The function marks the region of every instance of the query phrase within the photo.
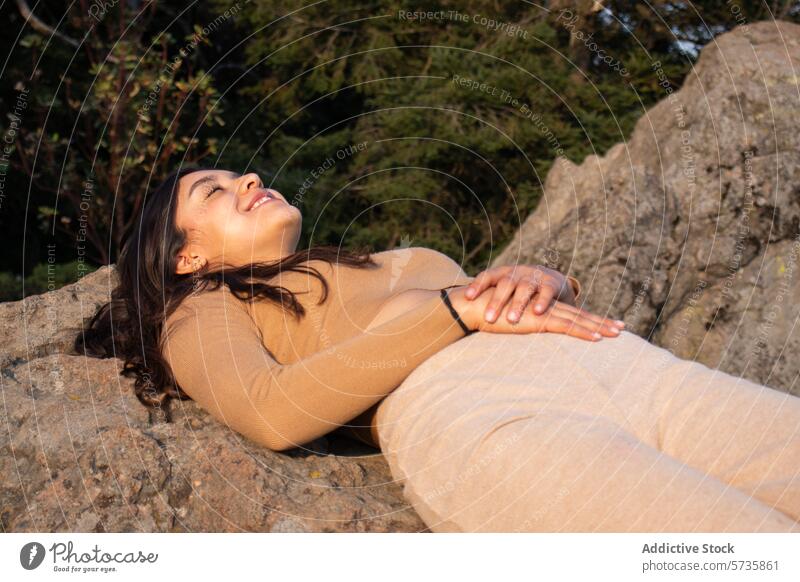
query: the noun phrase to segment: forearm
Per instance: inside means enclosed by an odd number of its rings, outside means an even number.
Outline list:
[[[418,366],[435,353],[465,335],[439,297],[438,291],[415,308],[356,337],[331,347],[291,365],[285,365],[276,370],[264,370],[251,384],[262,387],[253,391],[252,398],[263,413],[269,427],[270,448],[282,450],[298,446],[325,434],[348,422],[380,401],[401,383]]]

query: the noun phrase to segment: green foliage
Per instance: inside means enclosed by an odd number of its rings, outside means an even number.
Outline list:
[[[273,184],[289,198],[302,189],[306,236],[330,244],[368,242],[382,250],[408,235],[414,245],[430,246],[460,257],[466,248],[468,266],[477,268],[509,238],[539,200],[545,175],[556,156],[563,155],[579,162],[589,153],[602,153],[615,143],[626,139],[643,107],[659,98],[649,74],[631,82],[598,66],[577,67],[564,33],[544,11],[511,3],[503,6],[488,1],[443,3],[430,9],[455,10],[465,16],[412,21],[399,15],[419,7],[388,2],[337,2],[335,11],[328,2],[314,5],[282,21],[283,5],[269,0],[256,0],[257,10],[248,13],[240,28],[261,31],[247,44],[247,62],[265,73],[245,94],[254,96],[251,114],[262,131],[274,169]],[[367,142],[367,150],[338,164],[309,188],[301,188],[308,171],[349,143]],[[515,25],[525,34],[505,35],[480,23],[480,15]],[[633,64],[637,54],[621,48],[620,58]]]
[[[21,277],[10,272],[5,272],[0,272],[0,302],[5,301],[14,301],[20,299],[22,296],[22,279]]]
[[[146,27],[135,26],[144,16],[126,8],[126,3],[118,3],[101,23],[74,5],[66,32],[79,37],[82,30],[90,30],[85,50],[69,56],[32,42],[21,45],[33,59],[40,57],[53,69],[66,68],[53,75],[39,75],[33,86],[34,103],[29,108],[18,145],[21,169],[29,171],[34,188],[43,193],[36,217],[44,232],[56,230],[77,249],[81,246],[96,263],[113,262],[125,233],[130,229],[147,191],[179,163],[189,163],[216,154],[217,139],[207,128],[223,125],[223,111],[212,78],[199,66],[199,48],[208,40],[195,29],[179,35],[166,30],[151,34]],[[117,25],[131,24],[121,39]],[[33,160],[44,160],[31,172]],[[47,137],[39,141],[38,131]]]
[[[36,265],[30,275],[24,279],[24,286],[22,277],[9,272],[0,272],[0,301],[13,301],[21,299],[25,296],[34,295],[54,290],[76,281],[97,268],[77,261],[62,264],[44,263]]]
[[[215,0],[181,11],[168,3],[146,3],[136,13],[129,3],[116,3],[100,21],[92,18],[78,4],[53,2],[34,9],[44,21],[64,23],[58,30],[71,38],[86,38],[80,51],[54,37],[48,41],[25,25],[12,2],[2,6],[4,20],[21,28],[20,40],[9,50],[9,75],[31,87],[28,109],[14,144],[13,170],[6,182],[7,191],[30,192],[30,200],[7,198],[4,208],[29,209],[24,221],[15,221],[0,213],[3,231],[12,243],[31,233],[18,225],[39,222],[42,234],[26,243],[27,261],[42,262],[45,240],[55,239],[61,249],[85,245],[88,258],[100,264],[112,262],[148,191],[180,163],[200,162],[241,172],[254,171],[304,211],[302,244],[369,245],[380,251],[406,240],[412,245],[433,247],[460,259],[469,272],[480,269],[507,241],[540,200],[544,178],[557,155],[579,162],[627,139],[644,110],[665,96],[652,67],[657,60],[677,90],[703,44],[734,26],[773,16],[798,21],[800,9],[796,2],[696,2],[608,0],[599,11],[595,2],[545,1],[541,3],[451,0],[423,6],[410,2],[338,0],[290,6],[275,0]],[[418,11],[445,11],[435,18],[415,19],[402,15]],[[10,112],[14,94],[5,89],[1,105]],[[15,285],[6,275],[0,285]]]

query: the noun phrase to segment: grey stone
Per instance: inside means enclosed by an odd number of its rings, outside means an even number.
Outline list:
[[[800,65],[800,25],[780,21],[751,24],[722,35],[703,49],[696,66],[679,90],[668,94],[665,81],[665,97],[639,120],[629,140],[611,148],[603,157],[589,156],[579,165],[560,158],[546,177],[544,198],[491,266],[519,263],[546,264],[580,278],[584,288],[583,306],[597,314],[625,319],[629,329],[680,356],[798,395],[796,355],[800,338],[796,324],[800,308],[797,263],[800,245],[800,132],[797,125],[800,108],[796,71]]]

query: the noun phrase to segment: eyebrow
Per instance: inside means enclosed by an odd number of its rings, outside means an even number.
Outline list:
[[[187,195],[187,199],[191,198],[194,191],[198,188],[206,184],[215,182],[217,179],[217,174],[209,176],[199,179],[193,183]],[[232,176],[236,176],[236,173],[232,172],[226,172]]]

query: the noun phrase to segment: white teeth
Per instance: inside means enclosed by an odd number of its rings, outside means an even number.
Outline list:
[[[252,211],[261,205],[269,201],[272,198],[269,196],[265,196],[258,200],[251,208]]]

